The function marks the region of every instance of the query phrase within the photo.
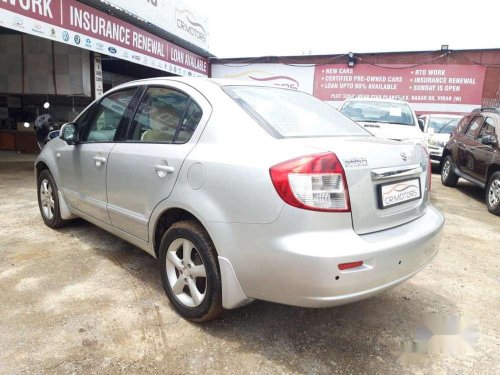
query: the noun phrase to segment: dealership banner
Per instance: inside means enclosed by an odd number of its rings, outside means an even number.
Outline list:
[[[405,100],[411,103],[417,112],[467,112],[481,106],[486,67],[476,65],[430,64],[412,66],[393,64],[382,65],[360,64],[350,67],[345,64],[309,65],[272,63],[238,64],[212,64],[212,77],[248,80],[258,82],[262,82],[299,90],[312,94],[336,107],[340,106],[345,99],[352,97],[383,98],[393,98]]]
[[[208,19],[198,14],[188,7],[182,2],[178,0],[107,0],[107,2],[143,19],[148,22],[193,44],[208,51]]]
[[[112,56],[146,66],[184,76],[199,76],[206,77],[208,73],[208,60],[176,45],[98,10],[73,0],[42,0],[38,1],[20,0],[0,0],[0,27],[4,27]]]
[[[482,66],[472,65],[431,64],[415,66],[393,65],[384,65],[358,64],[351,68],[344,64],[316,65],[314,79],[314,96],[338,106],[346,99],[354,96],[372,98],[399,98],[412,103],[416,111],[466,112],[481,105],[482,95],[486,68]]]
[[[271,84],[283,87],[303,91],[312,94],[313,90],[314,66],[306,65],[264,64],[261,64],[213,64],[211,68],[212,70],[212,77],[217,78],[237,79]]]

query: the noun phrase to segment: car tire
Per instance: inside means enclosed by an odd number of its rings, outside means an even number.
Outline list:
[[[58,189],[54,179],[49,170],[42,170],[38,176],[37,183],[37,189],[38,203],[41,215],[44,222],[47,226],[53,229],[60,228],[67,224],[66,220],[62,219],[60,212],[60,208],[58,196]]]
[[[162,280],[165,291],[176,311],[184,318],[196,322],[207,322],[220,316],[223,310],[222,305],[222,291],[220,270],[215,247],[208,234],[201,224],[193,221],[181,221],[172,225],[164,234],[160,244],[158,257]],[[185,257],[187,248],[190,253]]]
[[[453,163],[452,159],[450,155],[447,155],[442,164],[441,173],[441,180],[443,185],[449,187],[455,187],[457,184],[459,179],[459,175],[458,177],[453,170]]]
[[[486,203],[488,211],[496,215],[500,216],[500,171],[492,174],[488,182],[486,190]]]

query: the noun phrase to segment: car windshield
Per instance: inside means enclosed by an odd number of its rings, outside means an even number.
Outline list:
[[[411,109],[409,105],[405,103],[401,103],[378,101],[352,101],[345,104],[342,109],[341,112],[355,121],[366,122],[388,123],[402,125],[414,126],[415,124]]]
[[[224,86],[223,90],[238,103],[265,129],[273,136],[286,138],[299,137],[351,136],[367,136],[371,134],[329,105],[314,97],[305,93],[276,87],[244,86]]]
[[[458,123],[460,119],[458,118],[449,118],[431,117],[428,124],[427,131],[432,128],[435,132],[436,133],[449,134],[454,130]]]

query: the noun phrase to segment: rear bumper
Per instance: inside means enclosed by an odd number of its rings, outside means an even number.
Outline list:
[[[365,235],[357,235],[351,228],[336,230],[331,229],[311,231],[306,228],[304,232],[287,231],[298,223],[291,221],[295,209],[287,207],[275,223],[264,225],[240,224],[219,224],[230,237],[216,244],[231,263],[242,290],[247,297],[292,305],[308,307],[326,307],[344,304],[370,297],[394,286],[410,278],[428,264],[437,253],[440,239],[440,233],[444,223],[444,216],[430,205],[423,216],[409,223],[387,230]],[[365,263],[361,267],[340,271],[337,264],[361,260]],[[226,247],[232,246],[232,251]]]
[[[431,162],[431,163],[436,165],[441,163],[442,159],[443,152],[444,148],[442,147],[437,146],[429,145],[429,154]]]

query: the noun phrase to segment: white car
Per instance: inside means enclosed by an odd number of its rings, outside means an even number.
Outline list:
[[[453,130],[455,129],[458,123],[464,116],[458,115],[436,114],[427,114],[418,117],[421,122],[424,130],[424,134],[427,136],[428,146],[430,158],[433,165],[440,165],[442,161],[443,150],[447,143]]]
[[[45,224],[56,229],[73,217],[80,217],[130,242],[158,259],[164,288],[174,308],[185,318],[195,321],[206,321],[219,315],[223,308],[236,308],[257,299],[307,307],[328,307],[347,303],[372,296],[405,281],[423,268],[436,255],[444,217],[430,203],[430,164],[426,153],[421,146],[376,138],[327,104],[307,94],[289,89],[256,85],[248,82],[186,78],[159,78],[127,83],[111,90],[92,104],[73,122],[63,125],[61,136],[47,143],[36,161],[36,171],[40,212]]]
[[[358,123],[373,134],[378,137],[389,139],[409,142],[422,145],[427,150],[427,141],[422,131],[419,126],[417,118],[411,106],[405,101],[393,99],[350,98],[345,100],[340,109],[342,113]]]

